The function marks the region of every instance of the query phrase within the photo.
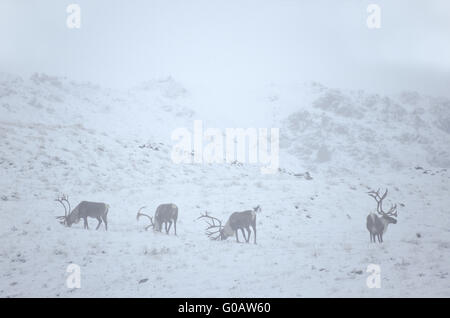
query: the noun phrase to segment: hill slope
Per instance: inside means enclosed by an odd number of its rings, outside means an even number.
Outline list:
[[[281,91],[268,104],[292,109],[292,114],[281,118],[281,172],[275,175],[262,175],[256,165],[175,165],[170,159],[170,132],[177,127],[191,127],[196,114],[193,110],[194,100],[182,86],[171,78],[149,82],[128,91],[116,91],[41,74],[25,79],[2,74],[0,84],[0,127],[2,142],[0,150],[0,218],[0,296],[88,297],[115,296],[153,297],[211,297],[402,296],[449,296],[448,273],[450,243],[448,149],[449,138],[447,101],[410,94],[400,100],[354,92],[342,92],[315,85],[304,91],[305,99],[297,99],[297,92]],[[221,242],[209,241],[203,232],[204,224],[196,219],[205,210],[224,220],[233,212],[248,209],[259,204],[263,211],[257,215],[257,244],[236,244],[233,239]],[[63,213],[54,198],[62,192],[68,193],[73,205],[82,200],[102,201],[110,204],[109,232],[92,230],[97,221],[90,219],[91,231],[83,230],[81,223],[69,229],[58,224],[54,217]],[[390,226],[383,245],[370,244],[364,220],[375,205],[365,192],[376,187],[389,187],[389,199],[399,204],[399,224]],[[137,208],[147,204],[150,214],[159,203],[174,202],[179,206],[178,236],[143,231],[144,222],[136,223]],[[72,262],[81,266],[81,289],[67,289],[66,284],[66,268]],[[382,289],[368,289],[366,267],[372,263],[381,265]]]

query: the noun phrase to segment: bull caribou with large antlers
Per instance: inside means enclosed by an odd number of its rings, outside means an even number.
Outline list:
[[[161,232],[163,222],[165,225],[166,234],[168,235],[173,222],[174,226],[174,232],[176,236],[176,224],[178,216],[178,207],[174,204],[169,204],[162,204],[158,206],[155,212],[154,218],[153,218],[147,214],[140,212],[147,207],[142,207],[138,210],[136,218],[139,222],[139,218],[143,216],[148,218],[150,220],[150,224],[144,228],[147,230],[152,226],[154,230]]]
[[[107,216],[109,208],[109,205],[104,203],[84,201],[80,202],[72,211],[70,205],[67,194],[61,196],[54,200],[58,202],[64,207],[65,212],[64,216],[55,217],[60,220],[60,223],[69,227],[73,224],[79,222],[81,218],[84,220],[84,228],[89,230],[87,219],[89,217],[97,219],[99,223],[98,224],[96,229],[98,230],[103,221],[105,225],[105,229],[107,230]]]
[[[397,222],[396,217],[398,216],[396,204],[391,206],[387,212],[383,211],[382,204],[388,193],[388,189],[386,189],[385,193],[382,195],[379,194],[380,188],[376,191],[372,191],[368,192],[369,196],[373,197],[377,203],[377,213],[382,216],[380,217],[373,212],[368,215],[366,224],[367,228],[370,233],[370,238],[371,242],[376,242],[376,237],[378,237],[378,241],[379,243],[383,242],[383,235],[386,231],[389,224],[396,224]]]
[[[207,224],[206,233],[209,238],[213,240],[224,240],[231,236],[236,235],[236,241],[240,243],[238,236],[238,230],[240,230],[246,242],[249,243],[251,232],[250,227],[253,228],[254,238],[254,242],[256,245],[256,212],[261,210],[259,205],[256,207],[252,209],[254,210],[249,210],[241,212],[236,212],[232,213],[225,225],[223,227],[221,220],[211,216],[206,212],[198,217],[198,219],[205,219]],[[248,236],[247,238],[244,229],[247,231]]]

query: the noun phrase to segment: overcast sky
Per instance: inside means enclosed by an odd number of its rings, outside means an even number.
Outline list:
[[[111,87],[129,87],[145,80],[171,75],[186,85],[221,94],[272,83],[286,83],[293,81],[315,80],[330,86],[385,92],[407,89],[438,95],[450,95],[450,0],[393,0],[385,1],[341,0],[314,1],[288,0],[130,0],[70,0],[1,0],[0,5],[0,70],[26,76],[34,72],[43,72],[54,75],[60,75],[79,80],[87,80]],[[72,2],[81,5],[81,29],[69,29],[66,25],[66,6]],[[368,29],[366,23],[367,15],[366,8],[369,3],[378,3],[381,8],[381,29]]]

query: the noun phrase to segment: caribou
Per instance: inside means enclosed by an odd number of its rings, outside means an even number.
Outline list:
[[[145,231],[146,230],[151,227],[156,231],[161,232],[163,222],[165,225],[166,234],[168,235],[173,222],[174,226],[174,232],[176,236],[176,224],[178,216],[178,207],[174,204],[170,203],[168,204],[162,204],[158,206],[155,212],[154,218],[153,218],[147,214],[140,212],[147,207],[143,206],[138,210],[136,218],[138,222],[141,217],[146,217],[150,220],[150,224],[145,227]]]
[[[109,209],[109,205],[104,203],[96,202],[82,201],[71,211],[70,203],[67,195],[64,194],[54,200],[58,202],[63,206],[65,211],[64,216],[55,217],[60,220],[60,223],[68,227],[71,227],[73,223],[78,224],[81,218],[84,220],[84,228],[89,229],[87,218],[89,217],[94,218],[98,220],[98,224],[95,230],[98,230],[103,221],[105,225],[105,229],[107,232],[108,224],[107,220],[107,216]]]
[[[390,209],[386,213],[383,209],[382,204],[388,193],[388,189],[386,189],[385,193],[382,195],[379,194],[380,188],[376,191],[372,191],[368,192],[369,196],[375,199],[377,203],[377,208],[376,212],[382,217],[380,217],[372,211],[367,217],[367,221],[366,226],[370,234],[370,241],[375,243],[377,236],[379,244],[383,242],[383,235],[387,230],[388,225],[397,223],[396,217],[398,216],[396,203],[395,205],[391,205]]]
[[[196,219],[205,219],[207,224],[205,232],[208,237],[213,240],[225,240],[229,237],[235,235],[237,243],[240,243],[238,235],[238,231],[240,229],[246,243],[249,243],[251,232],[250,227],[253,228],[254,238],[254,244],[256,244],[256,212],[261,210],[260,206],[258,205],[251,210],[247,210],[242,212],[235,212],[231,214],[228,220],[224,226],[222,225],[222,221],[210,215],[206,212]],[[244,229],[247,231],[248,236],[246,236]]]

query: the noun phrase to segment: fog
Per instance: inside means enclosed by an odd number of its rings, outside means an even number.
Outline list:
[[[129,1],[81,0],[77,1],[81,8],[81,29],[69,29],[66,25],[66,6],[74,1],[44,1],[3,0],[0,5],[0,36],[2,40],[0,55],[0,67],[4,71],[27,76],[34,71],[94,82],[111,87],[128,88],[142,81],[171,75],[192,91],[208,100],[216,96],[233,103],[233,96],[239,96],[253,90],[258,90],[272,83],[280,84],[305,81],[317,81],[332,87],[359,89],[384,93],[396,92],[402,90],[417,90],[426,94],[450,96],[448,88],[450,81],[450,3],[446,1],[320,1],[240,0],[222,1],[200,0]],[[381,6],[381,29],[369,29],[366,24],[368,4],[374,2]]]
[[[450,1],[314,0],[133,0],[0,0],[0,288],[0,298],[23,297],[180,297],[186,305],[190,297],[249,298],[291,297],[449,297],[450,239]],[[66,8],[73,1],[81,6],[81,29],[68,29]],[[381,7],[381,29],[367,28],[368,6],[372,1]]]

